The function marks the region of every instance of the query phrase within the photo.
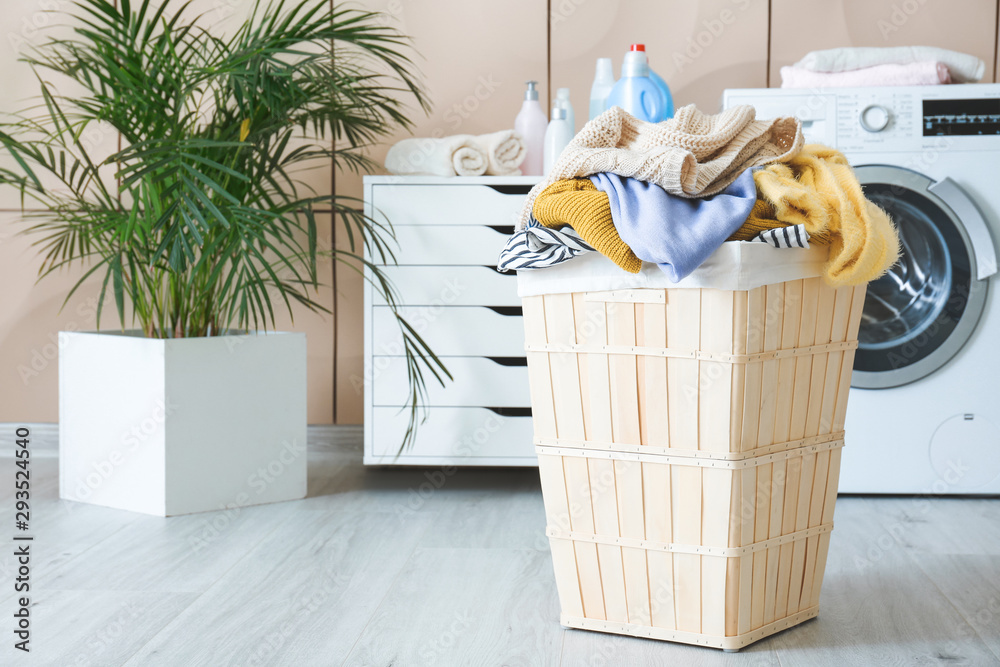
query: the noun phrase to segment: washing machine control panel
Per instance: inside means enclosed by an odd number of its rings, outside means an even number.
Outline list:
[[[914,139],[919,140],[919,102],[912,93],[882,89],[836,96],[837,130],[836,147],[843,152],[852,152],[874,149],[882,151],[912,148]]]
[[[959,86],[893,87],[802,90],[778,89],[725,91],[724,106],[728,108],[737,104],[750,104],[756,107],[758,119],[794,115],[801,120],[806,143],[824,143],[846,153],[938,152],[942,150],[983,151],[1000,151],[1000,84],[966,84]]]

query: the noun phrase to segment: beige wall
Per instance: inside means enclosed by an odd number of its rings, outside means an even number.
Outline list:
[[[973,53],[987,62],[986,80],[994,81],[997,64],[997,0],[844,0],[510,0],[502,3],[479,0],[361,0],[350,4],[387,13],[390,21],[411,37],[435,108],[428,116],[414,109],[415,135],[486,132],[511,127],[519,108],[525,79],[540,80],[544,105],[557,87],[570,87],[578,125],[585,121],[595,58],[612,56],[617,67],[630,42],[646,42],[653,68],[671,84],[676,106],[692,103],[716,111],[723,88],[779,85],[779,68],[795,61],[809,50],[837,46],[935,45]],[[58,315],[58,307],[72,276],[66,275],[32,286],[37,263],[26,239],[11,235],[19,226],[16,200],[0,194],[0,283],[3,287],[0,314],[0,422],[56,420],[56,378],[52,337],[60,328],[91,328],[95,286],[89,286]],[[311,423],[360,423],[363,414],[359,378],[363,377],[361,283],[355,271],[329,262],[323,265],[329,284],[320,299],[335,311],[335,317],[298,312],[293,329],[308,332],[310,357],[309,414]],[[34,89],[29,71],[16,63],[16,47],[37,38],[35,26],[49,20],[41,12],[52,0],[3,1],[8,35],[0,50],[0,111],[12,107]],[[195,6],[210,13],[217,30],[231,29],[245,14],[253,0],[197,0]],[[361,178],[355,174],[333,174],[327,164],[305,177],[321,193],[335,186],[338,194],[361,197]],[[326,215],[324,243],[344,247],[347,240]],[[405,135],[398,131],[385,145],[374,148],[371,155],[380,162],[390,142]],[[104,137],[112,146],[117,137]]]
[[[96,300],[100,290],[100,280],[91,280],[59,313],[64,297],[83,271],[68,270],[35,283],[40,262],[31,244],[32,238],[18,234],[27,226],[16,194],[6,191],[0,193],[0,332],[0,422],[54,422],[58,420],[56,345],[57,331],[95,329]],[[53,0],[0,0],[5,14],[3,38],[0,48],[0,113],[22,109],[30,97],[37,94],[37,84],[29,68],[16,60],[22,51],[45,37],[39,29],[55,19],[44,10],[53,8]],[[300,309],[295,312],[294,327],[288,314],[279,314],[277,327],[306,332],[308,341],[309,423],[328,424],[334,420],[334,314],[316,314]],[[216,31],[223,33],[237,26],[252,6],[252,0],[195,0],[191,10],[205,13]],[[331,192],[332,168],[326,163],[300,177],[320,192]],[[316,299],[333,312],[333,261],[325,260],[319,269],[325,285]],[[110,154],[119,142],[116,132],[108,131],[90,138],[99,153]],[[332,215],[318,215],[320,247],[333,247]],[[102,328],[114,328],[117,323],[113,300],[107,301],[102,319]],[[70,3],[55,0],[67,8]]]

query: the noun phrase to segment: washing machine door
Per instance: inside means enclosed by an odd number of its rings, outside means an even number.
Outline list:
[[[974,202],[950,178],[937,182],[912,170],[886,165],[864,165],[854,169],[867,197],[888,212],[898,228],[902,246],[900,261],[883,277],[869,284],[862,317],[851,385],[872,389],[894,387],[915,381],[943,367],[965,345],[978,323],[985,306],[989,276],[996,272],[996,255],[989,229]]]

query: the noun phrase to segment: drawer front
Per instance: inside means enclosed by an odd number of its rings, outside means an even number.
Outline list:
[[[377,184],[372,186],[373,217],[381,222],[386,220],[394,226],[407,225],[458,225],[503,226],[515,225],[530,186],[524,185],[509,186],[467,185],[429,185]]]
[[[436,267],[390,266],[383,269],[396,289],[400,305],[427,306],[482,306],[521,306],[517,293],[516,273],[502,274],[487,266]],[[385,305],[385,301],[373,291],[373,305]]]
[[[511,226],[497,227],[478,226],[452,227],[436,225],[418,226],[395,226],[398,248],[393,248],[397,265],[450,265],[495,266],[500,253],[515,228]]]
[[[434,306],[414,307],[401,307],[400,312],[436,354],[455,356],[494,356],[517,357],[524,356],[524,335],[523,320],[520,307],[456,307]],[[401,355],[403,350],[400,328],[390,309],[386,307],[377,307],[373,309],[372,326],[372,349],[374,355]]]
[[[427,410],[427,420],[419,425],[416,440],[410,449],[400,455],[399,460],[415,457],[481,458],[535,457],[531,416],[513,416],[478,407],[457,408],[449,407],[432,407]],[[408,408],[378,407],[373,409],[372,453],[377,456],[395,456],[403,440],[408,423]]]
[[[426,406],[475,407],[530,407],[528,376],[524,357],[498,357],[493,359],[481,357],[446,357],[442,359],[454,379],[442,386],[428,373],[424,372],[427,391]],[[383,357],[375,356],[372,363],[373,401],[375,406],[406,406],[409,398],[406,362],[405,357]]]

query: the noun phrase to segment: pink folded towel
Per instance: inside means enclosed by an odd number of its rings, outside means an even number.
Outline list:
[[[897,64],[885,64],[842,72],[817,72],[794,66],[781,67],[782,88],[817,88],[930,85],[951,83],[949,70],[943,63],[931,61],[921,61],[903,65]]]

